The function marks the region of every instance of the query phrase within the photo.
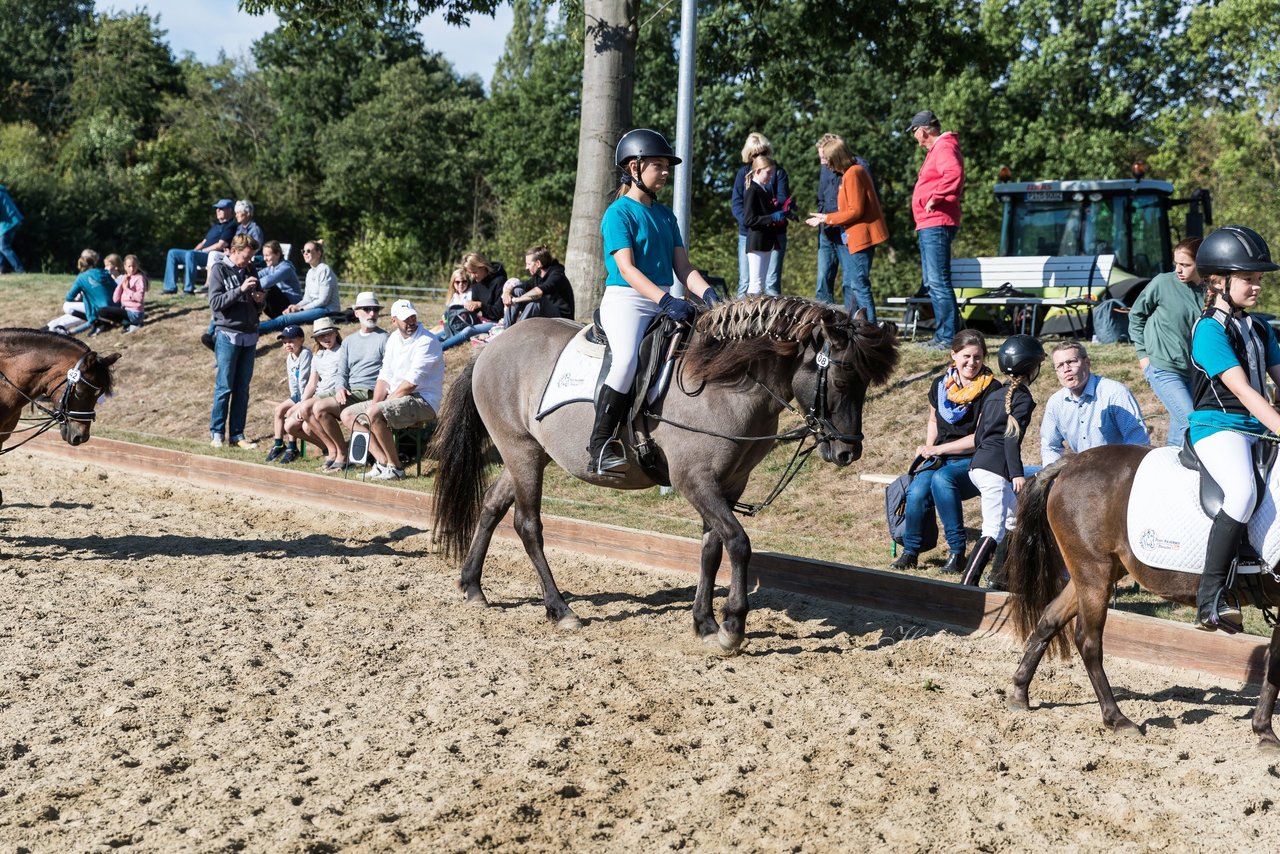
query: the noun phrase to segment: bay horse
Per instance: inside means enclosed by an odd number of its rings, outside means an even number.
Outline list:
[[[0,454],[13,449],[56,425],[64,441],[74,446],[88,441],[98,399],[112,391],[111,367],[120,357],[119,352],[101,356],[78,340],[43,330],[0,328]],[[38,413],[38,423],[24,430],[16,429],[24,409],[29,405]]]
[[[1103,630],[1114,585],[1126,573],[1147,590],[1167,600],[1194,606],[1200,575],[1154,568],[1140,561],[1130,548],[1127,527],[1127,508],[1132,484],[1140,463],[1152,449],[1143,446],[1115,445],[1094,448],[1051,465],[1037,474],[1019,496],[1016,530],[1006,559],[1015,626],[1027,641],[1022,661],[1013,678],[1014,689],[1007,706],[1016,710],[1029,710],[1028,689],[1043,655],[1051,648],[1064,658],[1069,652],[1064,630],[1074,618],[1074,641],[1099,702],[1105,727],[1118,731],[1137,731],[1137,727],[1119,710],[1103,667]],[[1280,628],[1273,630],[1264,663],[1264,677],[1251,725],[1262,749],[1280,749],[1271,721],[1280,684]],[[1264,590],[1269,600],[1280,603],[1280,585],[1267,573],[1261,574]]]
[[[877,324],[798,297],[747,299],[714,307],[698,317],[661,406],[661,421],[647,416],[644,424],[658,447],[657,470],[702,515],[703,529],[699,579],[693,606],[693,630],[707,645],[716,642],[728,653],[738,652],[744,639],[750,540],[733,512],[752,471],[776,444],[779,416],[793,398],[804,411],[806,426],[824,460],[844,467],[862,456],[862,410],[868,386],[886,381],[897,361],[897,332],[893,324]],[[470,603],[487,604],[481,585],[483,564],[494,530],[514,502],[514,526],[540,579],[547,619],[565,629],[579,628],[582,623],[560,593],[544,554],[540,509],[545,468],[552,459],[572,476],[600,486],[629,490],[652,488],[657,482],[635,464],[621,477],[588,474],[586,450],[595,412],[590,401],[570,403],[537,420],[539,403],[561,351],[582,327],[570,321],[532,318],[520,322],[492,341],[451,385],[433,441],[433,457],[442,462],[435,486],[434,531],[447,556],[464,557],[458,586]],[[719,625],[713,613],[714,580],[726,548],[731,566],[731,582]],[[485,490],[488,445],[491,441],[505,465],[499,477]]]

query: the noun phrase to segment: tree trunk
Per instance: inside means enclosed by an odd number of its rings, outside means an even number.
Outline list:
[[[632,113],[638,0],[584,0],[585,34],[581,118],[575,191],[565,259],[566,274],[572,284],[579,319],[589,319],[602,296],[605,276],[600,222],[619,185],[614,158],[616,144],[621,135],[630,128]]]

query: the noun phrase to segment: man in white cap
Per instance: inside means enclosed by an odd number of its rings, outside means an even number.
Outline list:
[[[388,336],[383,362],[371,400],[351,407],[353,430],[370,433],[369,449],[376,461],[369,477],[382,480],[396,480],[406,476],[401,468],[392,430],[434,421],[443,394],[444,364],[440,343],[418,323],[416,307],[409,301],[402,299],[394,302],[391,309],[392,321],[396,331]]]
[[[359,292],[353,309],[361,327],[356,334],[346,336],[339,349],[336,373],[336,390],[334,396],[318,402],[312,409],[310,426],[339,448],[345,446],[342,424],[350,431],[356,413],[347,414],[343,409],[371,400],[382,365],[389,333],[377,326],[381,305],[373,292]]]

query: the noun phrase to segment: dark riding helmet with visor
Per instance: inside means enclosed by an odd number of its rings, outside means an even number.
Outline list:
[[[1280,268],[1272,259],[1268,245],[1264,239],[1253,229],[1244,226],[1228,225],[1216,230],[1203,240],[1196,254],[1196,267],[1201,274],[1227,275],[1232,272],[1271,272]]]
[[[629,131],[620,138],[615,151],[615,162],[621,172],[621,182],[627,184],[636,183],[638,187],[650,196],[656,198],[656,194],[647,187],[638,179],[633,179],[628,170],[627,163],[632,160],[643,160],[649,158],[665,158],[672,167],[682,162],[681,158],[677,157],[664,136],[656,131],[650,129],[640,128]]]
[[[998,349],[998,364],[1002,372],[1011,376],[1016,375],[1030,377],[1034,375],[1046,357],[1045,351],[1038,339],[1029,335],[1016,335],[1007,339]]]

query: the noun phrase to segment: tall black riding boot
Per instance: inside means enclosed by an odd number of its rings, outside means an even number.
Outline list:
[[[992,537],[982,537],[977,544],[960,583],[970,586],[978,586],[980,579],[997,547],[997,541]]]
[[[588,448],[589,457],[588,474],[623,475],[629,470],[629,464],[622,443],[615,438],[616,430],[626,415],[628,407],[628,396],[604,384],[601,388],[596,407],[595,421]]]
[[[1213,520],[1208,539],[1204,571],[1201,577],[1197,598],[1196,628],[1206,631],[1221,629],[1233,634],[1242,630],[1242,613],[1235,605],[1222,602],[1222,596],[1229,571],[1237,555],[1242,535],[1246,527],[1245,523],[1237,521],[1220,510]]]
[[[1006,534],[997,546],[994,554],[991,573],[988,577],[987,589],[1002,591],[1007,591],[1007,569],[1005,561],[1009,545],[1013,532],[1006,531]]]

